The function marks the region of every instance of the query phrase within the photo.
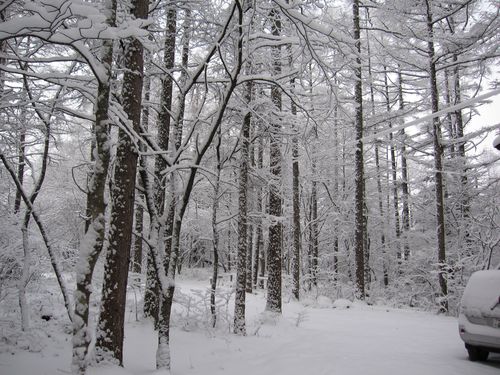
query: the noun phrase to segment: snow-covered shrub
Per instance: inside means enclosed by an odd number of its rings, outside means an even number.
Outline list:
[[[202,290],[196,289],[191,289],[190,293],[184,293],[176,288],[174,296],[174,303],[172,316],[173,325],[179,326],[183,329],[188,331],[200,329],[206,329],[210,332],[213,328],[213,323],[210,305],[210,287]],[[216,291],[216,303],[215,307],[216,317],[216,328],[227,331],[231,331],[232,317],[229,308],[229,303],[234,295],[234,290],[226,288],[218,288]]]

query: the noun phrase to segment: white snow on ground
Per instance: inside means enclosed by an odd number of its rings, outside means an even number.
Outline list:
[[[344,301],[341,308],[325,307],[323,303],[307,306],[294,302],[284,303],[283,317],[276,319],[262,314],[265,304],[264,296],[261,291],[258,295],[247,295],[247,321],[248,337],[238,337],[229,333],[196,328],[189,332],[179,328],[173,330],[171,339],[172,347],[172,374],[179,375],[382,375],[394,374],[415,375],[498,375],[500,368],[500,354],[490,354],[490,360],[485,363],[472,363],[467,360],[466,352],[457,332],[457,320],[452,317],[438,316],[428,313],[367,306],[356,302],[346,309]],[[16,349],[0,353],[0,375],[47,375],[68,374],[70,370],[70,336],[54,332],[39,353],[33,353]],[[89,375],[144,375],[161,374],[155,370],[156,337],[149,322],[134,322],[134,314],[130,313],[126,329],[125,368],[109,367],[90,368]],[[178,286],[185,294],[207,287],[203,283],[182,281]]]

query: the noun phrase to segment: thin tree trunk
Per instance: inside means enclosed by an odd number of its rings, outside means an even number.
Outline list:
[[[444,73],[445,101],[447,107],[452,106],[451,91],[450,84],[449,69],[444,69]],[[448,130],[449,134],[452,139],[456,137],[456,133],[452,117],[452,112],[447,113],[444,121]],[[453,142],[449,146],[449,155],[452,159],[456,156],[455,145]]]
[[[28,206],[24,215],[23,223],[21,229],[22,234],[23,260],[21,272],[21,276],[18,281],[18,299],[21,315],[21,329],[24,331],[28,331],[30,326],[30,318],[29,307],[26,295],[26,288],[29,282],[31,263],[31,252],[29,248],[29,237],[28,230],[30,218],[30,210]],[[25,142],[26,130],[25,126],[26,122],[26,107],[24,106],[20,109],[21,125],[19,140],[17,177],[22,187],[24,181],[25,153]],[[14,213],[16,214],[20,211],[21,198],[21,190],[19,187],[16,191],[14,206]],[[24,87],[24,96],[26,96],[27,88],[28,87]],[[24,80],[25,86],[26,86],[26,80]]]
[[[249,143],[250,135],[251,113],[249,109],[244,117],[240,138],[240,166],[239,170],[240,174],[239,179],[239,192],[238,235],[237,271],[236,282],[234,321],[234,334],[246,335],[245,314],[245,303],[247,271],[247,262],[248,240],[247,228],[248,223],[247,210],[248,204],[247,200],[248,196],[248,179],[249,157]],[[245,101],[249,104],[251,100],[251,92],[252,88],[250,82],[246,86]],[[252,276],[248,274],[248,279]]]
[[[293,220],[293,251],[292,274],[292,294],[296,300],[300,300],[300,264],[301,242],[300,203],[300,181],[299,158],[299,136],[296,121],[297,107],[293,99],[291,103],[292,125],[292,188]],[[288,51],[288,63],[290,68],[293,69],[292,53],[292,49],[291,45],[287,45]],[[292,78],[290,82],[293,92],[295,88],[295,78]]]
[[[169,278],[174,281],[176,271],[180,266],[179,258],[181,229],[182,225],[182,216],[177,212],[179,203],[178,195],[180,188],[179,176],[176,172],[171,174],[170,181],[170,196],[167,213],[164,238],[165,238],[165,258],[163,266]],[[187,68],[189,56],[189,52],[191,13],[188,8],[185,15],[186,19],[183,25],[182,55],[181,53],[182,67],[180,81],[181,89],[178,100],[179,106],[179,110],[175,117],[173,132],[173,138],[174,148],[172,152],[174,159],[177,152],[181,146],[183,134],[183,126],[186,94],[183,90],[187,77]],[[170,353],[165,357],[165,350],[169,351],[171,306],[175,288],[172,281],[165,293],[164,289],[160,299],[160,307],[158,325],[158,340],[157,363],[157,368],[169,367],[170,359]],[[173,36],[175,32],[177,15],[175,10],[170,10],[168,17],[168,25],[169,35]],[[168,64],[174,64],[174,51],[171,51],[171,55]],[[170,95],[172,95],[172,81],[170,84]],[[175,42],[169,48],[175,49]],[[169,106],[171,107],[172,99],[170,96]],[[185,207],[180,209],[185,210]]]
[[[410,229],[410,220],[409,195],[408,170],[406,146],[406,136],[404,127],[399,131],[401,159],[401,173],[402,181],[401,179],[402,199],[402,218],[404,238],[403,240],[404,252],[404,259],[409,260],[411,252],[408,237]],[[402,113],[404,109],[403,84],[401,69],[398,69],[398,89],[399,109]]]
[[[400,239],[401,241],[401,229],[400,224],[399,203],[398,184],[397,175],[397,170],[396,147],[394,143],[394,136],[391,131],[389,134],[390,147],[389,149],[390,153],[391,165],[392,188],[393,198],[394,220],[396,238],[396,242],[397,254],[399,255],[398,259],[404,259],[405,255],[402,253]],[[390,108],[389,87],[388,83],[387,70],[386,66],[384,66],[384,82],[385,90],[386,108],[387,112],[390,112]],[[392,129],[392,124],[389,120],[388,124],[390,129]]]
[[[455,122],[456,138],[460,139],[460,140],[457,146],[457,155],[459,159],[460,167],[460,184],[461,188],[460,192],[461,200],[461,204],[460,209],[462,218],[464,223],[465,231],[464,235],[466,246],[466,254],[470,254],[472,250],[471,236],[469,224],[470,214],[470,199],[471,199],[468,187],[469,178],[468,177],[466,153],[465,146],[465,142],[462,140],[464,136],[464,123],[461,109],[459,109],[454,112]],[[453,70],[454,92],[454,105],[461,104],[461,90],[459,65],[457,64]],[[458,57],[455,53],[452,58],[455,63],[458,61]]]
[[[221,158],[220,149],[222,137],[220,128],[219,128],[216,148],[217,166],[217,170],[216,179],[214,187],[214,195],[212,207],[212,222],[213,244],[213,259],[211,283],[210,304],[212,319],[212,327],[216,327],[217,318],[216,313],[216,291],[218,275],[219,251],[219,235],[217,227],[217,215],[219,204],[220,178],[222,165],[221,164]]]
[[[441,144],[441,133],[439,116],[433,117],[433,134],[434,156],[435,182],[436,207],[437,243],[439,271],[438,277],[441,295],[440,306],[440,312],[448,312],[448,293],[446,273],[445,227],[444,206],[443,190],[442,157],[443,150]],[[428,41],[427,45],[428,49],[430,87],[431,91],[432,112],[435,113],[439,111],[439,101],[436,70],[434,41],[433,18],[430,0],[426,0]]]
[[[334,107],[334,130],[333,128],[334,136],[334,180],[333,187],[334,197],[339,198],[339,163],[338,150],[339,146],[338,131],[338,104],[336,100]],[[337,217],[334,224],[333,266],[334,270],[334,281],[337,282],[338,280],[339,269],[338,265],[339,243],[339,218]],[[335,85],[337,85],[337,77],[335,77]],[[340,215],[340,212],[337,213]]]
[[[375,162],[377,173],[377,188],[378,204],[379,212],[381,223],[382,228],[380,232],[380,238],[382,251],[383,273],[384,285],[388,287],[389,281],[389,277],[386,257],[387,257],[386,234],[386,226],[385,222],[386,220],[383,205],[382,190],[382,186],[380,164],[379,146],[377,142],[375,145]]]
[[[252,278],[253,272],[253,267],[254,245],[254,227],[248,218],[247,225],[247,253],[246,268],[247,266],[246,275],[246,293],[253,293],[253,282]],[[248,207],[246,211],[251,211]]]
[[[317,155],[313,154],[312,159],[311,172],[312,176],[311,189],[310,218],[310,236],[309,241],[310,265],[310,272],[311,282],[312,286],[317,287],[318,283],[318,270],[319,262],[318,235],[319,237],[318,228],[318,200],[317,196],[316,165],[316,156]]]
[[[113,40],[104,40],[102,47],[102,65],[107,69],[106,80],[98,83],[95,117],[95,131],[96,145],[94,169],[89,184],[89,202],[90,224],[81,243],[79,259],[75,269],[78,269],[76,290],[74,295],[75,303],[75,309],[73,325],[73,344],[72,367],[74,374],[85,375],[87,364],[86,358],[91,337],[88,326],[89,310],[89,302],[91,291],[92,275],[99,255],[102,249],[105,232],[105,221],[106,202],[104,194],[108,170],[110,155],[109,123],[110,119],[108,115],[111,77],[111,70],[113,58]],[[114,27],[116,19],[116,0],[112,0],[107,3],[109,7],[107,22],[108,26]]]
[[[253,281],[252,274],[253,262],[252,262],[254,254],[254,227],[253,222],[249,217],[247,220],[247,245],[246,276],[246,293],[252,293],[253,289]],[[253,185],[250,176],[250,171],[254,169],[255,165],[254,160],[254,149],[253,144],[249,141],[253,138],[252,119],[251,117],[248,142],[248,170],[247,193],[247,213],[252,212],[253,190]],[[253,83],[250,84],[252,91],[253,89]]]
[[[135,211],[135,231],[133,250],[132,272],[139,274],[142,273],[143,254],[144,220],[144,211],[145,194],[144,192],[145,188],[139,175],[137,176],[137,185],[139,188],[139,204],[136,204]],[[141,118],[142,128],[146,132],[149,128],[149,106],[151,86],[151,78],[147,75],[143,77],[144,85],[143,89],[144,93],[142,114]],[[143,170],[147,169],[146,155],[139,155],[139,164],[138,168]],[[139,148],[140,152],[142,153],[146,151],[144,143],[140,143]],[[145,60],[150,60],[149,54],[145,54]]]
[[[25,331],[29,329],[29,308],[26,296],[26,288],[29,282],[31,261],[31,252],[29,246],[29,225],[32,214],[33,205],[40,191],[45,179],[49,155],[49,150],[51,135],[51,131],[50,120],[46,120],[40,111],[38,111],[32,97],[26,77],[24,77],[24,88],[35,110],[39,117],[45,125],[45,129],[44,146],[43,150],[40,174],[35,181],[35,185],[32,193],[30,197],[30,205],[27,206],[24,216],[22,228],[21,227],[24,258],[21,277],[18,284],[19,294],[19,303],[21,311],[22,329]],[[17,188],[16,200],[18,195],[21,199],[21,189]],[[18,170],[18,178],[22,189],[21,177],[24,173],[20,175]],[[24,162],[24,145],[23,147],[23,164]]]
[[[282,215],[281,171],[282,162],[281,149],[281,128],[280,115],[282,104],[281,92],[279,87],[273,85],[271,89],[271,97],[276,112],[273,116],[271,127],[270,142],[270,170],[272,178],[269,194],[269,213],[272,219],[269,229],[268,263],[268,288],[266,310],[277,313],[281,313],[282,309],[282,299],[281,295],[282,281],[282,224],[280,220]],[[273,73],[278,76],[281,72],[281,46],[274,46],[271,50],[273,66]],[[269,17],[272,24],[272,34],[280,37],[282,28],[280,16],[277,10],[273,9]]]
[[[258,287],[262,289],[264,288],[265,265],[265,259],[263,229],[263,223],[262,216],[264,215],[263,208],[263,202],[264,198],[262,185],[259,185],[257,193],[257,212],[259,213],[259,217],[256,230],[256,252],[254,274],[255,272],[254,280],[254,284]],[[260,131],[257,156],[257,167],[260,172],[263,168],[264,144],[264,136],[262,127],[260,127]],[[262,277],[258,283],[258,276]]]
[[[25,153],[25,136],[26,138],[25,121],[22,122],[19,137],[18,160],[18,166],[17,175],[19,180],[22,185],[24,181]],[[21,200],[22,200],[21,196],[21,192],[17,189],[14,204],[14,213],[18,213],[20,209]],[[24,111],[24,109],[21,110]]]
[[[157,216],[159,215],[158,228],[153,229],[158,231],[158,241],[167,242],[161,245],[165,250],[167,254],[165,261],[168,262],[168,252],[170,248],[168,243],[171,237],[172,223],[172,215],[171,210],[167,210],[167,216],[165,219],[165,205],[167,178],[165,171],[167,167],[167,163],[165,158],[168,153],[169,147],[172,106],[173,90],[173,79],[169,72],[174,68],[175,60],[175,54],[176,36],[177,28],[176,24],[177,16],[175,5],[169,5],[167,12],[166,23],[166,30],[164,50],[163,67],[168,73],[163,75],[160,101],[161,103],[158,124],[157,144],[165,154],[156,157],[154,170],[155,176],[154,197]],[[153,318],[157,327],[160,311],[160,295],[158,277],[153,271],[148,270],[147,276],[148,276],[144,307],[145,316]],[[151,259],[148,263],[148,267],[153,265]],[[149,279],[152,277],[156,279]]]
[[[47,231],[44,226],[39,216],[35,210],[28,196],[24,191],[20,181],[19,180],[14,169],[7,161],[4,155],[0,151],[0,158],[13,180],[17,188],[21,193],[21,197],[25,204],[29,209],[34,220],[38,227],[44,243],[48,252],[52,267],[56,276],[64,301],[64,303],[70,322],[74,322],[73,313],[67,286],[62,276],[62,271],[57,260],[55,252],[47,235]]]
[[[166,299],[162,304],[161,319],[159,323],[158,334],[158,346],[156,356],[156,368],[170,370],[171,365],[170,346],[170,324],[171,310],[175,288],[175,274],[179,256],[181,227],[184,215],[190,199],[199,165],[212,142],[221,124],[226,109],[233,92],[236,87],[238,77],[241,69],[242,57],[243,10],[240,3],[236,1],[233,5],[230,12],[224,28],[217,43],[221,43],[222,39],[226,34],[227,26],[236,14],[237,19],[238,31],[237,57],[233,71],[229,74],[230,80],[226,87],[225,91],[222,95],[222,102],[220,103],[207,137],[202,144],[197,149],[196,155],[192,160],[189,174],[186,180],[182,198],[179,202],[179,208],[176,212],[172,233],[172,244],[168,266],[167,278],[167,285],[162,285],[162,298]],[[201,65],[203,69],[207,66],[208,60],[206,60],[205,64]],[[208,59],[215,53],[215,49],[212,49],[213,53],[208,56]],[[202,73],[203,70],[199,70],[198,75]]]
[[[353,0],[353,17],[354,37],[357,56],[354,70],[355,76],[355,88],[354,86],[356,108],[355,113],[356,150],[355,151],[355,249],[356,271],[356,293],[358,299],[365,299],[365,287],[364,270],[365,266],[364,251],[365,228],[364,209],[364,167],[363,144],[362,138],[363,136],[363,116],[362,77],[360,29],[359,0]]]

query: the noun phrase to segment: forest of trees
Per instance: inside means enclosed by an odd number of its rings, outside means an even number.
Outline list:
[[[245,295],[266,287],[268,313],[281,314],[284,295],[300,300],[305,295],[323,295],[432,310],[454,315],[466,281],[474,270],[494,268],[500,261],[500,153],[484,141],[499,125],[476,126],[481,105],[500,93],[497,77],[500,52],[500,8],[497,0],[234,0],[170,1],[126,0],[7,0],[0,4],[0,302],[17,301],[20,329],[29,331],[32,309],[28,295],[43,273],[54,273],[72,326],[73,373],[84,374],[90,360],[123,363],[124,318],[127,284],[143,284],[144,316],[153,319],[158,333],[157,368],[170,368],[170,328],[176,276],[187,268],[204,267],[212,270],[210,301],[213,327],[218,324],[216,312],[218,274],[236,274],[233,332],[245,336]],[[100,295],[97,330],[91,330],[90,294]],[[95,338],[95,356],[88,351]]]

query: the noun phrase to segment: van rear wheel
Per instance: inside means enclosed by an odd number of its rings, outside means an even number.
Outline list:
[[[488,357],[489,353],[488,351],[476,346],[469,345],[465,345],[468,352],[469,360],[472,361],[486,361]]]

